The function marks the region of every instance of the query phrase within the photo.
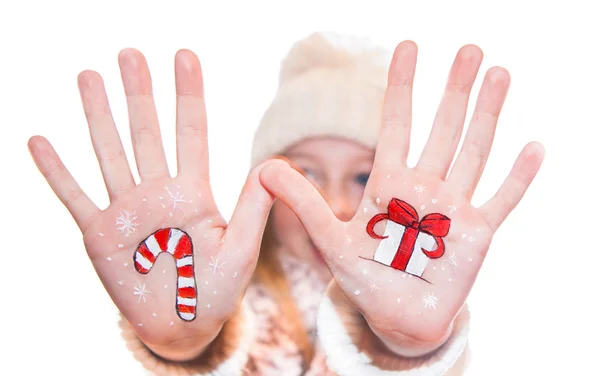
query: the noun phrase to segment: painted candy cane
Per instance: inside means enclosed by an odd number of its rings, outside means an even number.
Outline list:
[[[197,292],[195,278],[193,259],[193,246],[190,236],[182,230],[175,228],[167,228],[156,231],[140,243],[134,255],[134,264],[136,269],[139,273],[146,274],[150,271],[156,259],[160,253],[165,252],[170,254],[175,258],[177,269],[177,287],[176,310],[179,317],[186,321],[192,321],[196,316]]]

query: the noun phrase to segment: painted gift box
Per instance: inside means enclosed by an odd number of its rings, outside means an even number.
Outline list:
[[[416,276],[421,277],[427,265],[429,259],[439,258],[444,254],[445,246],[442,238],[448,234],[450,227],[450,218],[442,214],[436,213],[427,214],[420,221],[416,210],[409,204],[394,197],[389,203],[387,213],[379,213],[371,219],[367,226],[367,231],[372,238],[382,239],[375,253],[374,260],[381,263]],[[386,228],[383,235],[376,234],[374,230],[375,225],[382,220],[387,220]]]

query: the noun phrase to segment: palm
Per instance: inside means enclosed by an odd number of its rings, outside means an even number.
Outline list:
[[[484,168],[491,146],[498,116],[508,89],[509,75],[503,68],[492,68],[486,75],[462,149],[450,170],[462,131],[470,92],[481,62],[481,51],[475,46],[466,46],[458,53],[429,139],[416,166],[409,169],[406,164],[410,138],[412,85],[416,63],[416,46],[409,41],[398,45],[391,63],[383,112],[383,124],[369,181],[362,201],[354,218],[348,222],[338,220],[315,188],[293,169],[273,165],[261,171],[261,182],[295,211],[321,252],[336,282],[348,299],[364,316],[373,330],[392,345],[397,335],[427,342],[442,338],[463,305],[486,255],[493,233],[519,201],[539,168],[543,157],[543,147],[532,142],[521,153],[508,177],[495,196],[479,208],[472,207],[470,200]],[[413,212],[402,225],[386,215],[391,199],[398,199],[394,212]],[[438,229],[428,234],[423,227],[423,216],[438,213],[424,219]],[[375,217],[372,235],[367,232],[368,224]]]
[[[169,174],[161,140],[156,111],[153,103],[151,79],[144,57],[136,50],[124,50],[119,57],[128,104],[132,141],[141,183],[134,182],[122,145],[112,118],[102,80],[97,73],[86,71],[79,76],[80,91],[94,146],[111,202],[108,208],[101,210],[87,197],[66,169],[49,143],[41,137],[33,137],[28,144],[34,160],[54,191],[71,213],[82,231],[87,252],[99,276],[114,302],[144,342],[154,350],[179,357],[196,356],[195,351],[212,340],[223,324],[236,310],[254,270],[265,224],[273,199],[261,186],[258,177],[261,165],[250,173],[229,224],[225,223],[214,202],[209,182],[205,111],[200,63],[192,52],[183,50],[177,54],[175,64],[177,95],[177,151],[178,175],[173,179]],[[177,354],[171,352],[177,342],[183,350]],[[161,239],[157,230],[167,229]]]
[[[345,244],[337,258],[332,259],[336,264],[348,263],[332,268],[334,277],[351,301],[370,318],[370,325],[384,327],[418,338],[429,338],[447,328],[462,305],[475,279],[491,240],[493,231],[483,218],[465,197],[453,191],[452,187],[436,178],[407,169],[397,174],[400,178],[384,178],[369,185],[355,218],[345,225],[348,231],[336,242]],[[445,251],[441,257],[428,259],[422,275],[413,274],[416,270],[399,271],[389,265],[389,257],[385,257],[385,248],[380,241],[369,236],[365,230],[365,225],[375,214],[387,212],[391,198],[398,198],[406,202],[416,210],[419,220],[429,213],[439,213],[451,218],[450,231],[443,238]],[[384,235],[387,221],[383,221],[374,227],[377,234]],[[401,237],[391,242],[397,250]],[[375,304],[378,308],[376,314],[369,311]],[[354,252],[357,257],[347,257]],[[384,255],[377,257],[378,252]]]
[[[174,258],[167,254],[158,256],[149,274],[141,274],[136,270],[133,256],[138,246],[148,235],[161,228],[178,228],[190,235],[194,248],[194,264],[197,294],[197,310],[205,322],[217,322],[223,318],[225,312],[230,312],[235,308],[236,300],[245,286],[239,283],[235,274],[240,268],[239,262],[255,256],[257,249],[252,249],[249,254],[232,256],[232,251],[238,251],[241,247],[233,242],[222,242],[225,224],[214,207],[209,187],[196,186],[186,178],[142,184],[127,196],[112,203],[84,232],[84,241],[90,257],[107,290],[121,311],[131,323],[140,326],[140,332],[147,331],[154,332],[167,328],[172,332],[189,329],[174,310],[177,290],[177,270]],[[191,326],[202,326],[201,321],[197,320]]]

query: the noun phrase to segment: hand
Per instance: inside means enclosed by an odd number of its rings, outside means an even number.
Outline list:
[[[177,103],[177,152],[178,172],[175,178],[170,177],[163,149],[152,93],[150,74],[144,56],[137,51],[131,49],[120,52],[119,60],[128,106],[133,147],[141,184],[135,184],[112,117],[101,77],[93,71],[81,72],[78,82],[94,148],[97,155],[110,199],[110,206],[101,211],[85,194],[65,167],[48,141],[40,136],[32,137],[29,142],[30,151],[38,167],[56,194],[71,213],[83,233],[86,250],[103,284],[120,311],[135,328],[140,339],[157,354],[172,360],[190,359],[197,355],[215,338],[223,324],[237,309],[255,267],[264,228],[273,199],[260,183],[258,177],[259,166],[249,175],[229,226],[217,210],[209,182],[206,118],[200,62],[192,52],[185,50],[178,51],[175,60]],[[187,316],[175,310],[179,295],[176,263],[168,252],[160,252],[148,274],[139,273],[134,258],[139,245],[155,231],[167,228],[178,229],[186,233],[193,247],[193,266],[185,271],[195,277],[195,289],[187,289]],[[196,319],[192,320],[191,311],[195,311]]]
[[[539,169],[544,155],[544,148],[539,143],[530,143],[522,151],[508,177],[492,199],[477,209],[470,201],[488,158],[498,117],[508,90],[510,78],[506,70],[499,67],[491,68],[486,74],[462,148],[450,172],[450,167],[462,133],[469,96],[482,59],[482,52],[475,46],[465,46],[458,52],[428,141],[416,166],[410,169],[406,163],[410,139],[412,87],[416,63],[417,46],[408,40],[398,45],[391,63],[383,112],[383,125],[376,151],[373,169],[360,205],[353,219],[348,222],[339,221],[329,208],[326,201],[310,183],[294,170],[283,165],[270,165],[260,172],[261,182],[278,198],[282,200],[296,213],[324,258],[336,283],[348,299],[364,316],[373,332],[392,350],[401,355],[418,356],[439,347],[449,336],[454,319],[463,306],[488,250],[494,233],[520,200]]]

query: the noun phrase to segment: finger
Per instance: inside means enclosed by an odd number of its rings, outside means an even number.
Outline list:
[[[258,166],[251,171],[242,190],[225,235],[228,242],[232,241],[245,249],[258,249],[261,243],[266,223],[273,203],[275,199],[262,185],[259,178],[259,174],[263,167],[269,164],[276,163],[286,164],[282,161],[272,160],[264,163]]]
[[[177,97],[177,150],[178,174],[183,174],[208,181],[209,177],[206,113],[204,98],[203,81],[200,62],[195,54],[188,50],[180,50],[177,54],[175,60],[176,87]]]
[[[496,67],[489,70],[484,79],[470,124],[458,157],[448,177],[447,181],[457,187],[461,193],[470,199],[480,178],[488,158],[492,145],[498,119],[500,113],[510,85],[510,75],[504,68]]]
[[[283,161],[287,163],[291,168],[295,170],[299,173],[307,180],[311,183],[321,196],[324,197],[324,192],[322,188],[299,164],[283,155],[276,155],[271,159],[278,159]]]
[[[430,135],[416,167],[440,178],[445,178],[456,151],[462,132],[471,91],[483,58],[483,52],[476,45],[466,45],[459,50],[450,71],[444,94],[436,115]]]
[[[64,165],[51,145],[44,137],[38,136],[34,136],[29,140],[28,145],[29,150],[40,172],[41,172],[56,195],[67,208],[75,220],[82,232],[84,232],[90,222],[100,213],[99,209],[82,190]]]
[[[111,201],[121,193],[133,188],[135,185],[123,147],[111,113],[102,77],[97,72],[89,71],[83,71],[77,79],[85,114],[88,122],[91,138],[96,155],[99,162],[107,190]]]
[[[487,221],[494,232],[497,229],[519,202],[538,172],[544,157],[545,151],[543,146],[539,143],[535,142],[530,142],[520,153],[509,175],[494,196],[478,209]]]
[[[142,180],[154,180],[169,177],[168,168],[164,152],[156,110],[152,93],[152,84],[149,70],[144,56],[138,51],[134,49],[124,49],[119,55],[119,61],[122,79],[127,99],[132,142],[139,175]]]
[[[326,259],[330,259],[333,251],[332,245],[336,243],[334,235],[342,233],[341,228],[342,223],[335,216],[324,199],[310,182],[297,171],[286,164],[280,163],[270,163],[262,168],[259,174],[260,181],[266,189],[278,199],[282,200],[296,215],[317,247],[323,252]]]
[[[388,83],[383,106],[382,128],[379,138],[373,168],[400,167],[406,166],[406,161],[409,149],[411,123],[412,119],[412,90],[414,79],[418,49],[416,44],[411,41],[404,41],[397,46],[392,59],[388,75]]]

